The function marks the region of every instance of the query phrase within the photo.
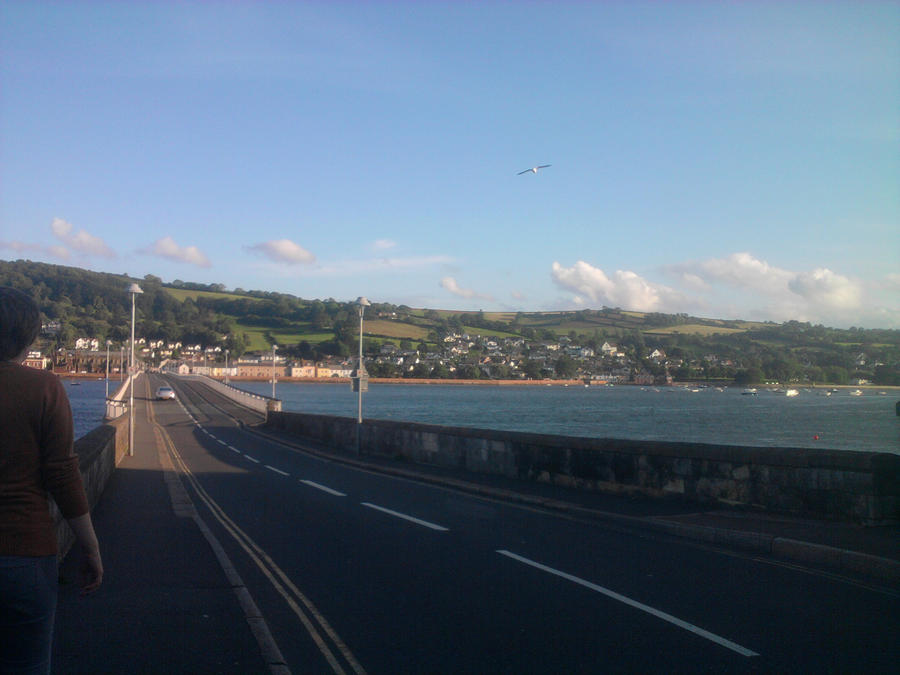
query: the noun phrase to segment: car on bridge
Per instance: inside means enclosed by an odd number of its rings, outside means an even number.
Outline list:
[[[165,386],[157,388],[155,396],[156,400],[174,400],[176,397],[175,391],[171,387]]]

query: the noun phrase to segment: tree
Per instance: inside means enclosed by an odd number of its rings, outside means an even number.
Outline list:
[[[431,369],[426,362],[420,362],[415,364],[411,372],[411,376],[414,378],[427,378],[431,375]]]
[[[756,368],[747,369],[738,371],[735,376],[735,384],[743,386],[761,383],[764,379],[764,374],[760,369]]]
[[[873,375],[873,383],[878,385],[889,386],[900,386],[900,369],[896,366],[880,365],[875,367]]]
[[[522,371],[527,379],[542,379],[541,364],[534,360],[526,360],[522,365]]]
[[[430,374],[430,378],[442,379],[449,378],[451,374],[447,366],[442,362],[438,362],[433,368]]]
[[[562,379],[571,379],[575,374],[577,370],[577,362],[569,356],[564,354],[558,358],[555,364],[555,371],[557,376]]]
[[[456,379],[480,379],[480,370],[472,364],[466,363],[461,365],[457,368],[456,375]]]

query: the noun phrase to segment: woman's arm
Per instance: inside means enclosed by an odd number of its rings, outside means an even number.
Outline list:
[[[83,515],[66,520],[75,534],[77,541],[81,547],[82,559],[81,568],[82,594],[89,594],[97,590],[102,583],[103,573],[103,566],[99,548],[99,544],[92,523],[89,511]]]

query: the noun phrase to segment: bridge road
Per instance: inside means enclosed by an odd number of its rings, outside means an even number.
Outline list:
[[[288,668],[294,672],[653,672],[894,671],[899,658],[897,593],[852,580],[746,555],[640,533],[623,533],[593,523],[360,470],[299,452],[239,428],[232,417],[246,414],[197,383],[175,379],[179,402],[153,402],[139,424],[158,428],[157,442],[170,457],[193,504],[249,591]],[[230,632],[204,649],[235,651]]]

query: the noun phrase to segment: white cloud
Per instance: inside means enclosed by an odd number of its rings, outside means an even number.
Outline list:
[[[795,275],[790,271],[771,266],[766,262],[757,259],[747,252],[739,252],[722,259],[712,259],[695,264],[694,274],[699,278],[708,282],[722,282],[738,288],[752,289],[766,293],[781,293]],[[688,268],[693,264],[689,263],[684,268]],[[690,269],[683,270],[690,274]]]
[[[195,246],[180,247],[171,237],[167,236],[159,239],[150,246],[143,250],[142,252],[179,262],[183,262],[202,267],[211,267],[208,257]]]
[[[376,258],[361,260],[357,259],[343,260],[325,263],[306,274],[309,276],[332,277],[350,277],[368,273],[389,272],[396,272],[448,264],[453,262],[453,258],[440,255],[420,256],[388,258]]]
[[[826,268],[819,268],[810,273],[799,273],[788,284],[789,289],[811,304],[837,310],[852,309],[859,306],[862,296],[862,290],[859,283],[837,274]]]
[[[894,292],[900,292],[900,273],[891,273],[886,276],[881,284],[885,288]]]
[[[704,291],[709,289],[710,285],[699,276],[689,272],[683,272],[680,277],[681,282],[687,287],[699,291]]]
[[[50,246],[46,247],[46,251],[53,256],[64,260],[68,260],[71,256],[70,251],[63,246],[55,245]]]
[[[668,287],[650,282],[631,271],[617,270],[612,277],[607,276],[603,270],[583,261],[577,261],[571,268],[565,268],[557,262],[553,262],[551,276],[555,284],[576,294],[575,301],[580,305],[588,300],[593,303],[626,308],[638,311],[660,311],[664,305],[679,304],[683,299],[678,293]]]
[[[114,258],[116,253],[101,239],[90,234],[83,229],[73,234],[73,225],[60,218],[54,218],[51,224],[52,233],[71,249],[82,254]]]
[[[0,241],[0,249],[6,249],[14,251],[21,254],[27,254],[30,252],[46,255],[59,259],[68,261],[71,257],[69,250],[62,246],[56,245],[44,246],[44,245],[28,243],[19,241]]]
[[[291,265],[304,264],[310,264],[316,261],[313,254],[292,241],[287,239],[281,239],[261,243],[246,247],[249,250],[260,254],[277,263],[282,263]]]
[[[374,251],[382,251],[390,249],[396,247],[396,242],[386,239],[380,239],[373,242],[371,246]]]
[[[866,283],[823,267],[801,272],[778,268],[745,252],[721,258],[688,262],[667,266],[663,271],[675,279],[681,286],[696,294],[694,306],[703,306],[707,315],[725,318],[746,318],[781,321],[792,320],[807,321],[834,326],[862,325],[892,327],[897,325],[896,291],[900,290],[900,274],[889,274],[880,281]]]
[[[453,277],[447,276],[440,281],[440,286],[452,294],[465,299],[474,299],[493,300],[493,298],[489,295],[479,293],[471,289],[467,289],[460,287],[457,281]]]

